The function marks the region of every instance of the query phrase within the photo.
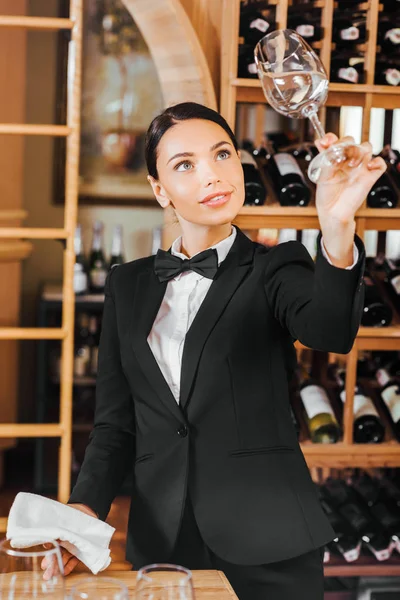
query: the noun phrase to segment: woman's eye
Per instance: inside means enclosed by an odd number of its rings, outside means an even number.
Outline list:
[[[181,163],[180,163],[174,168],[178,171],[189,171],[192,166],[192,164],[190,162],[186,161]]]
[[[230,156],[230,152],[227,150],[223,150],[219,152],[218,153],[217,157],[221,157],[222,154],[222,161]]]

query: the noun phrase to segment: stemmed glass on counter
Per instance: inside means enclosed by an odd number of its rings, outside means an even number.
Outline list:
[[[136,589],[136,600],[195,600],[191,571],[181,566],[180,565],[162,564],[153,564],[143,567],[138,571]]]
[[[64,600],[65,596],[63,569],[63,565],[60,548],[56,541],[48,541],[46,550],[42,545],[23,548],[12,547],[9,540],[4,540],[0,545],[0,599],[37,600]],[[41,567],[42,559],[46,559],[47,567],[51,575],[48,580],[44,578],[44,572]],[[13,541],[14,546],[22,545],[22,539],[18,545],[18,540],[16,537]]]
[[[255,59],[258,75],[261,81],[264,93],[269,104],[279,113],[291,118],[309,118],[319,138],[325,137],[325,131],[318,117],[318,110],[326,101],[328,93],[328,77],[324,67],[318,56],[299,34],[289,29],[273,31],[262,38],[255,47]],[[348,176],[343,166],[352,166],[352,161],[358,165],[362,157],[367,152],[364,148],[349,139],[333,145],[313,158],[308,168],[308,176],[312,182],[328,180],[333,170],[337,176],[340,172],[341,179],[345,180]]]

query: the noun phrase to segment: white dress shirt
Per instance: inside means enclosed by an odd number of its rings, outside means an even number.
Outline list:
[[[190,327],[211,285],[213,280],[205,277],[193,271],[185,271],[168,281],[166,291],[158,313],[147,340],[162,373],[174,396],[179,405],[182,356],[186,334]],[[236,229],[232,226],[232,232],[230,236],[213,246],[217,252],[219,265],[225,259],[235,240],[237,234]],[[181,252],[181,236],[172,243],[171,253],[183,259],[189,258]],[[353,250],[353,264],[345,269],[352,269],[358,261],[358,249],[354,243]],[[327,254],[321,237],[321,249],[325,258],[332,264]]]

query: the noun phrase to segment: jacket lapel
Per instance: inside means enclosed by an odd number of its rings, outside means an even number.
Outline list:
[[[138,275],[134,297],[130,330],[130,337],[135,355],[143,372],[159,398],[178,420],[182,421],[183,414],[174,397],[159,367],[147,340],[148,337],[166,291],[167,282],[160,283],[152,266]]]
[[[233,245],[226,258],[221,264],[211,286],[192,323],[186,335],[182,359],[180,390],[180,406],[185,409],[189,399],[196,372],[203,348],[208,338],[228,303],[250,269],[252,265],[254,250],[254,244],[237,227],[237,236]]]

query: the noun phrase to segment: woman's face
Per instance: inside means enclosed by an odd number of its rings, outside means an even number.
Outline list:
[[[222,127],[211,121],[200,119],[192,119],[177,123],[164,134],[158,146],[157,166],[159,179],[148,177],[158,201],[164,209],[170,204],[175,208],[178,218],[194,224],[210,226],[231,222],[236,216],[245,201],[244,177],[240,159],[228,135]]]

